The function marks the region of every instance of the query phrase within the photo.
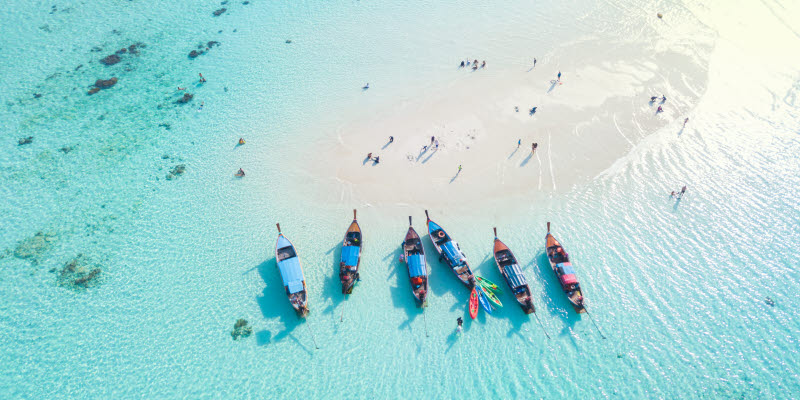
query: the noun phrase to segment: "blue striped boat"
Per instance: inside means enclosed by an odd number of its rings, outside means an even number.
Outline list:
[[[356,217],[356,210],[354,209],[354,218],[345,234],[340,259],[340,268],[339,275],[342,286],[342,293],[346,295],[351,294],[355,284],[359,279],[360,276],[358,271],[361,257],[361,252],[363,244],[362,233]]]
[[[444,261],[456,275],[461,282],[471,289],[475,286],[476,281],[467,261],[466,257],[456,242],[451,239],[444,229],[429,218],[428,211],[425,211],[429,233],[429,237],[438,253],[440,261]]]
[[[290,303],[295,310],[299,317],[306,317],[309,311],[306,288],[306,284],[302,268],[294,246],[281,232],[280,225],[276,223],[279,234],[277,239],[275,252],[277,264],[281,274],[285,291],[288,297]]]
[[[533,303],[530,290],[525,277],[514,255],[511,251],[497,236],[496,228],[494,228],[494,244],[493,251],[495,262],[516,300],[527,315],[535,312],[535,307]]]
[[[426,300],[428,293],[428,274],[423,245],[419,236],[411,225],[412,219],[409,215],[409,228],[402,244],[404,253],[403,258],[407,265],[412,290],[418,307],[425,307],[427,304]]]

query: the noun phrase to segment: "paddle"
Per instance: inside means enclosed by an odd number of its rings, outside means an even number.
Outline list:
[[[602,338],[603,339],[608,339],[603,334],[599,327],[596,323],[591,315],[590,313],[589,315],[588,309],[584,308],[584,309],[586,312],[587,316],[589,316],[593,324]]]

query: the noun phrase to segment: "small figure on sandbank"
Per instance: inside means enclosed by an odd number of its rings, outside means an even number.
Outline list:
[[[514,107],[515,111],[515,112],[519,112],[519,110],[518,106],[516,106]]]
[[[664,104],[667,100],[666,96],[662,95],[661,102],[661,104]]]
[[[557,81],[560,82],[561,75],[562,75],[560,71],[559,71],[557,75]]]
[[[683,123],[683,127],[685,127],[689,120],[688,116],[687,119],[686,117]]]
[[[521,139],[518,139],[518,144],[517,148],[519,148],[521,145]]]
[[[435,136],[431,136],[431,144],[433,144],[435,140]]]
[[[672,191],[670,195],[670,198],[675,198],[676,196],[676,192],[674,191]]]
[[[370,153],[372,152],[368,153],[366,158],[368,159],[366,160],[372,160],[372,153]]]
[[[679,193],[679,198],[683,198],[682,197],[686,191],[688,186],[684,185],[681,190],[680,195]]]
[[[459,68],[464,68],[465,66],[465,61],[461,61]]]
[[[484,59],[480,68],[485,68],[486,64],[486,62]]]
[[[240,168],[235,175],[236,177],[240,178],[245,176],[245,173],[242,168]]]
[[[533,63],[533,67],[535,68],[537,61],[536,57],[535,59],[534,57]]]
[[[530,109],[529,114],[530,116],[531,114],[531,116],[535,114],[537,110],[537,107],[534,107]]]
[[[657,109],[657,113],[659,113],[663,112],[663,110],[662,106],[659,106]]]
[[[369,83],[367,83],[362,87],[362,91],[363,89],[364,91],[369,89],[370,88]]]
[[[532,153],[535,154],[535,152],[538,147],[538,143],[532,143]]]
[[[394,139],[393,136],[390,136],[389,139],[389,143],[393,143]]]

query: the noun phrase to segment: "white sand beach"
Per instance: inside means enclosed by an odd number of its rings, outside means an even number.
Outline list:
[[[469,67],[453,71],[451,80],[391,103],[372,116],[339,126],[336,132],[312,146],[318,149],[327,149],[310,163],[308,173],[330,188],[315,191],[326,197],[325,201],[387,206],[411,204],[438,207],[501,201],[522,198],[567,190],[596,176],[639,143],[645,136],[662,128],[678,131],[684,118],[697,101],[705,86],[704,65],[665,51],[659,58],[674,57],[667,62],[656,58],[644,63],[646,49],[621,46],[590,49],[588,43],[576,43],[539,61],[535,68],[523,64],[497,65],[488,60],[487,67],[474,71]],[[661,100],[651,103],[649,97],[665,95],[664,112],[656,113]],[[368,153],[381,157],[378,165],[366,159]],[[530,149],[533,142],[539,143],[535,155]],[[431,143],[431,136],[439,143],[438,151]],[[555,78],[560,70],[562,74],[561,84]],[[533,106],[538,108],[533,116],[528,112]]]

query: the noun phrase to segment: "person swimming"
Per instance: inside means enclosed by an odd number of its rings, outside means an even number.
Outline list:
[[[242,138],[240,138],[238,142],[238,145],[244,145],[246,143],[244,139]]]
[[[460,333],[462,332],[463,323],[463,319],[460,317],[458,317],[457,320],[457,332]]]
[[[237,177],[244,177],[245,175],[245,173],[241,167],[235,175]]]

